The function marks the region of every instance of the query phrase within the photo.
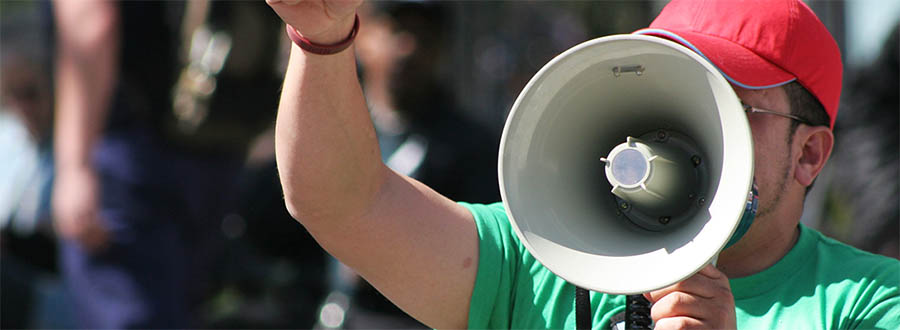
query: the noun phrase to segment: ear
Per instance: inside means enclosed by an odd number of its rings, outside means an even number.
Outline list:
[[[826,163],[832,151],[834,142],[834,137],[832,132],[828,127],[820,126],[811,127],[805,125],[801,125],[795,134],[794,147],[798,148],[795,171],[794,175],[797,182],[806,187],[810,186],[821,171]]]

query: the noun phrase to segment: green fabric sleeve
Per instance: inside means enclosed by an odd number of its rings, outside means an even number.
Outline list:
[[[517,260],[517,252],[506,247],[517,246],[515,235],[501,222],[508,222],[505,212],[501,203],[489,205],[459,203],[469,209],[476,221],[480,243],[479,248],[478,272],[470,305],[468,329],[501,328],[509,328],[510,295],[512,291],[512,276],[516,273],[511,261]]]
[[[574,287],[545,268],[524,248],[510,224],[508,217],[502,204],[480,205],[460,203],[469,209],[476,221],[480,241],[478,271],[470,305],[468,328],[473,329],[523,329],[575,329],[574,299]],[[613,296],[592,292],[590,296],[595,329],[607,329],[611,316],[624,310],[624,296]]]

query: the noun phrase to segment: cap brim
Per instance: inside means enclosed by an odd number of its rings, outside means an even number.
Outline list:
[[[777,66],[771,62],[740,45],[727,40],[703,34],[681,31],[674,31],[658,29],[643,29],[633,32],[638,34],[655,36],[671,40],[691,49],[711,62],[731,83],[743,88],[752,89],[761,89],[777,87],[796,80],[795,76]]]

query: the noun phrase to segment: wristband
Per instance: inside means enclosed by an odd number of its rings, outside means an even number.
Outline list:
[[[334,44],[327,45],[315,43],[303,37],[297,32],[295,28],[288,24],[286,27],[287,33],[290,39],[298,46],[305,51],[313,54],[322,55],[330,55],[338,53],[349,47],[353,42],[358,33],[360,24],[359,16],[356,14],[354,24],[350,33],[344,40]]]

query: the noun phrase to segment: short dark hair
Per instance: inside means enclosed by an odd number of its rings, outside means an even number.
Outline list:
[[[814,126],[830,126],[830,117],[819,100],[797,81],[794,81],[784,86],[790,105],[790,113],[807,121]],[[790,140],[792,140],[793,136],[800,124],[800,121],[792,121],[790,132]]]
[[[783,85],[790,104],[790,113],[793,115],[803,119],[813,126],[826,126],[830,127],[830,117],[819,100],[797,81]],[[801,123],[792,119],[787,143],[790,147],[797,129]],[[806,194],[808,194],[815,182],[815,179],[806,189]]]

